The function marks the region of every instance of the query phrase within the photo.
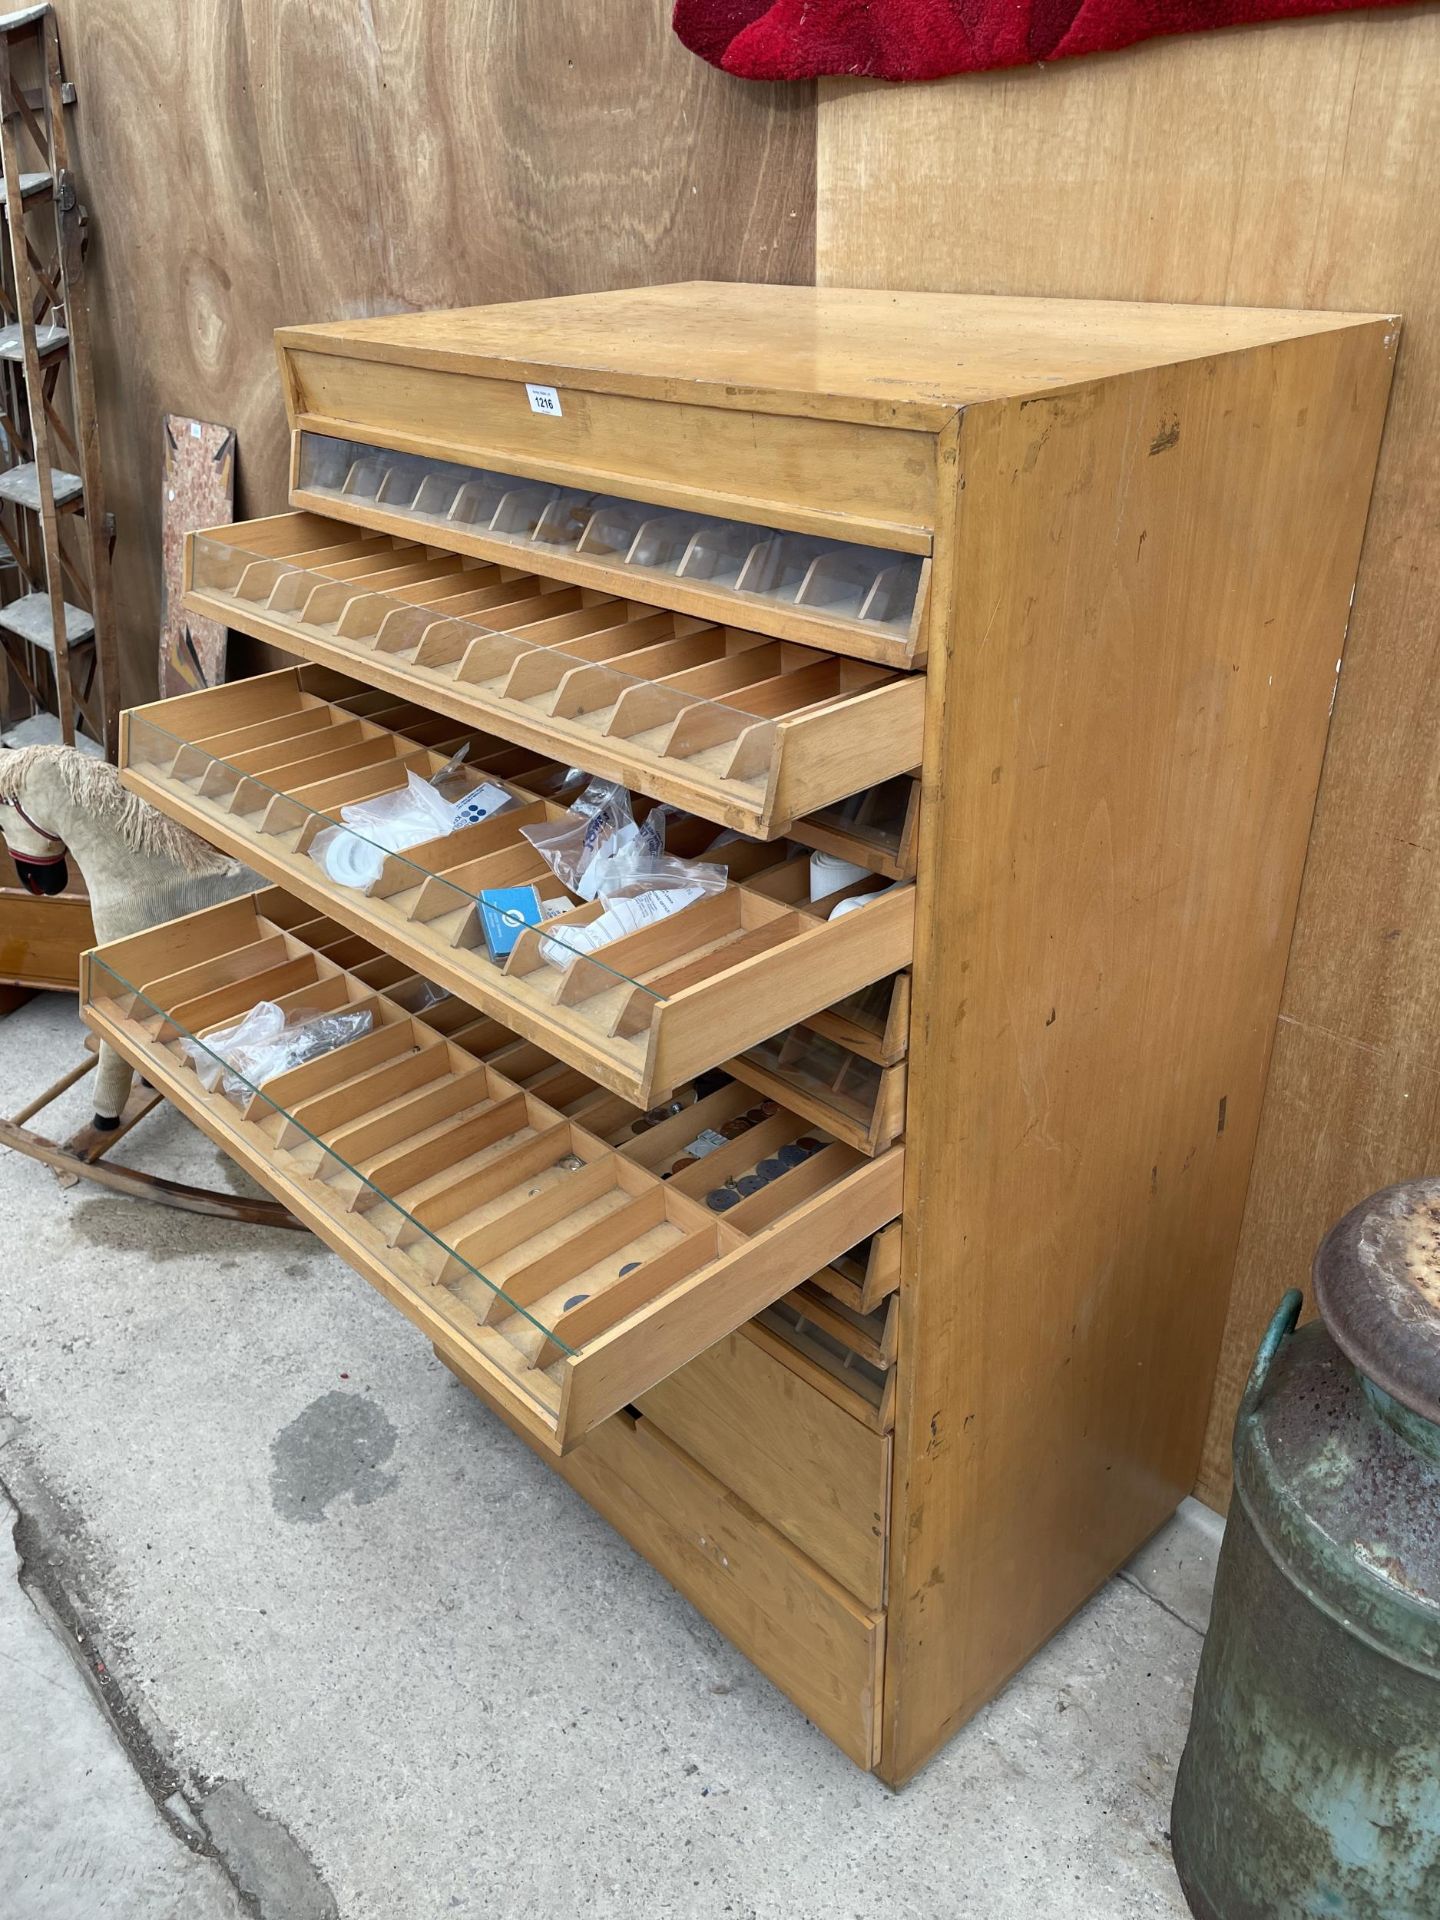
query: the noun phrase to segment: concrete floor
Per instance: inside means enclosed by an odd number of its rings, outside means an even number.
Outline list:
[[[16,1508],[20,1581],[10,1573],[0,1509],[0,1914],[7,1920],[229,1920],[431,1920],[431,1916],[734,1916],[734,1920],[1012,1920],[1162,1920],[1186,1914],[1167,1852],[1168,1807],[1208,1603],[1219,1524],[1192,1503],[899,1797],[859,1772],[446,1372],[407,1323],[309,1236],[209,1221],[54,1182],[37,1164],[0,1153],[0,1482]],[[78,1056],[74,1002],[42,996],[0,1024],[0,1109],[11,1110]],[[171,1110],[161,1110],[118,1156],[197,1184],[245,1186],[244,1177]],[[88,1117],[82,1086],[49,1122],[55,1132]]]

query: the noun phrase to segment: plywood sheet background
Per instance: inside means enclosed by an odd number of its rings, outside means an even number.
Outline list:
[[[170,411],[234,424],[238,433],[238,514],[266,513],[284,507],[284,419],[270,336],[284,322],[491,301],[692,277],[810,280],[813,268],[814,92],[749,86],[710,70],[676,43],[658,0],[446,0],[243,0],[131,0],[109,7],[59,0],[67,72],[80,88],[72,123],[82,195],[93,215],[96,356],[107,497],[117,516],[116,581],[126,701],[152,696],[159,622],[161,415]]]
[[[1199,1491],[1218,1504],[1228,1493],[1228,1447],[1236,1400],[1262,1327],[1285,1286],[1306,1281],[1311,1251],[1326,1225],[1373,1187],[1440,1167],[1440,621],[1435,550],[1440,511],[1440,15],[1429,7],[1161,41],[1127,53],[916,88],[825,82],[819,120],[817,274],[822,283],[1402,311],[1406,324],[1263,1113]]]

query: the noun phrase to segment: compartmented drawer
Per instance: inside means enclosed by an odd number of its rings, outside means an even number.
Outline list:
[[[781,1100],[866,1153],[878,1152],[904,1134],[907,1072],[904,1061],[884,1067],[826,1037],[807,1023],[800,1023],[762,1042],[727,1063],[727,1070],[762,1094]]]
[[[824,1124],[864,1152],[878,1152],[905,1133],[910,977],[908,970],[875,983],[767,1039],[726,1063],[727,1071],[763,1093]]]
[[[897,1291],[901,1276],[903,1220],[898,1219],[865,1242],[854,1246],[811,1277],[813,1282],[857,1314],[871,1315]]]
[[[900,1301],[893,1295],[866,1314],[848,1305],[834,1294],[834,1269],[828,1266],[763,1312],[744,1329],[746,1335],[853,1420],[881,1435],[893,1431]]]
[[[454,992],[643,1106],[727,1056],[909,964],[913,940],[914,888],[868,875],[818,902],[809,900],[809,861],[789,846],[736,842],[714,852],[730,876],[724,890],[593,952],[578,953],[599,903],[572,904],[541,933],[527,929],[503,965],[491,960],[483,944],[475,899],[481,888],[539,882],[558,898],[565,893],[520,830],[563,809],[543,799],[386,859],[369,894],[333,880],[309,849],[346,803],[404,786],[409,768],[426,777],[442,765],[454,738],[454,725],[403,704],[387,713],[386,698],[313,668],[293,669],[133,710],[124,717],[121,758],[126,784],[208,839]],[[537,763],[540,785],[564,779],[551,763]],[[477,777],[487,771],[484,741],[473,759]],[[831,919],[836,906],[851,898],[864,904]]]
[[[558,577],[800,638],[908,666],[918,650],[928,572],[925,554],[731,518],[646,497],[564,485],[302,429],[295,448],[292,502],[371,528],[512,564],[531,564]]]
[[[546,1447],[559,1451],[900,1211],[902,1151],[869,1160],[778,1109],[665,1180],[653,1168],[678,1148],[662,1137],[667,1125],[689,1140],[713,1118],[725,1085],[635,1136],[635,1114],[611,1109],[604,1119],[623,1151],[405,1006],[421,982],[385,977],[393,956],[358,957],[352,972],[308,941],[333,948],[335,927],[325,918],[308,927],[292,902],[269,894],[244,898],[96,950],[86,957],[83,1000],[89,1023],[432,1338],[444,1335],[463,1350],[489,1394]],[[187,1045],[232,1022],[262,999],[295,1013],[364,1009],[370,1031],[258,1085],[237,1075],[230,1091],[203,1083]],[[595,1093],[572,1084],[548,1089],[573,1104]],[[498,1059],[499,1038],[487,1032],[474,1040]],[[530,1077],[557,1066],[530,1058]]]
[[[550,756],[573,762],[748,833],[770,838],[794,821],[914,768],[923,737],[924,679],[689,613],[657,610],[618,591],[585,589],[507,565],[490,565],[299,513],[189,536],[187,606],[241,631],[379,686]]]
[[[600,1426],[585,1445],[552,1464],[567,1482],[859,1766],[869,1769],[878,1762],[885,1625],[884,1611],[863,1602],[662,1430],[658,1421],[621,1412]],[[466,1356],[443,1336],[434,1343],[438,1358],[483,1400],[489,1398]]]
[[[916,872],[921,783],[918,775],[900,775],[855,792],[841,802],[807,815],[790,829],[792,837],[813,848],[894,878],[913,878]]]

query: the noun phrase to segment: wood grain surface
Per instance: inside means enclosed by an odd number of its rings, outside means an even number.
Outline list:
[[[898,1784],[1016,1669],[1181,1501],[1198,1469],[1333,691],[1395,347],[1386,322],[968,411],[958,430],[957,532],[937,557],[939,607],[953,566],[951,631],[932,634],[919,860],[894,1506],[883,1777]]]
[[[1326,1226],[1373,1187],[1435,1169],[1440,1149],[1440,680],[1433,590],[1440,497],[1440,249],[1440,35],[1433,7],[1183,38],[1055,67],[902,89],[834,81],[821,88],[817,273],[822,283],[1401,311],[1405,329],[1287,978],[1199,1489],[1215,1505],[1228,1499],[1230,1427],[1256,1342],[1283,1288],[1306,1283],[1310,1257]]]
[[[684,51],[654,0],[525,5],[522,0],[453,0],[445,7],[381,0],[359,9],[344,0],[153,0],[96,14],[75,0],[58,4],[67,71],[80,90],[71,123],[80,193],[92,213],[96,369],[108,500],[117,515],[116,578],[125,700],[152,696],[159,617],[161,414],[170,411],[233,423],[238,433],[237,510],[243,517],[284,506],[286,428],[271,339],[276,325],[690,278],[810,280],[813,260],[813,92],[732,81]]]

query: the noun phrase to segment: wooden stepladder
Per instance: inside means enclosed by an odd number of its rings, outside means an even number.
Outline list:
[[[0,15],[0,166],[3,170],[5,244],[0,253],[0,565],[12,578],[0,607],[0,645],[32,708],[55,714],[64,743],[73,744],[78,720],[112,760],[116,749],[118,699],[110,573],[111,523],[104,510],[84,268],[85,215],[69,165],[65,110],[75,95],[63,78],[58,30],[51,5],[39,5]]]

